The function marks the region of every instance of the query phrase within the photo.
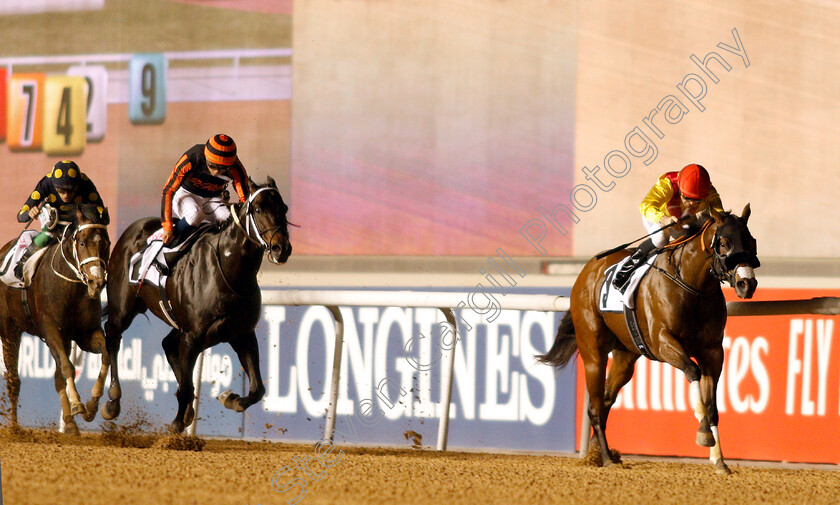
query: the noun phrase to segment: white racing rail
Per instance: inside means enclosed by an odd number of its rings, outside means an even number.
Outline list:
[[[328,410],[324,435],[324,439],[332,440],[335,426],[343,342],[343,318],[338,307],[429,307],[441,310],[456,337],[451,350],[447,351],[442,378],[443,384],[442,410],[439,425],[437,449],[444,452],[447,447],[449,414],[457,337],[457,326],[453,312],[454,308],[465,308],[470,293],[462,292],[376,291],[332,290],[262,290],[263,305],[309,306],[320,305],[327,307],[335,318],[335,344]],[[739,301],[727,303],[728,316],[758,316],[799,314],[840,315],[840,297],[822,297],[811,299],[745,302]],[[546,295],[508,294],[499,298],[502,310],[512,310],[554,312],[564,312],[570,309],[570,301],[566,297]],[[585,389],[581,417],[580,457],[584,457],[587,452],[591,427],[588,415],[589,396]],[[198,417],[198,398],[201,390],[197,390],[194,408],[196,421],[188,427],[188,433],[194,434]],[[200,378],[204,353],[200,353],[195,373]],[[201,381],[196,380],[197,388]]]
[[[446,352],[442,377],[442,410],[438,433],[437,450],[446,451],[448,435],[449,414],[457,337],[457,326],[453,308],[466,308],[470,293],[466,292],[373,291],[329,290],[262,290],[262,301],[264,305],[306,306],[319,305],[327,307],[333,315],[335,322],[335,345],[326,424],[323,438],[332,440],[336,421],[344,327],[343,318],[338,307],[412,307],[437,308],[443,313],[453,332],[454,342],[452,348]],[[516,310],[550,312],[563,312],[569,309],[569,298],[550,295],[509,294],[499,298],[501,310]],[[203,352],[199,357],[195,373],[200,377],[203,357]],[[197,391],[194,407],[197,421],[199,391]],[[195,434],[195,422],[188,427],[188,433]]]

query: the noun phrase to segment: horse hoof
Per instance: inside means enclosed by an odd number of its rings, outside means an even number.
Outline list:
[[[118,401],[110,400],[103,405],[100,412],[103,419],[106,420],[112,420],[119,416],[120,412],[120,405]]]
[[[173,423],[169,425],[169,431],[172,433],[177,435],[183,433],[185,425],[184,425],[182,421],[176,420]]]
[[[240,398],[239,395],[235,394],[230,390],[228,390],[220,394],[218,398],[219,400],[225,408],[239,412],[245,411],[241,407],[236,400]]]
[[[91,422],[95,419],[96,415],[99,405],[99,398],[93,398],[85,404],[85,411],[83,414],[83,419],[87,422]]]
[[[80,434],[79,430],[72,416],[64,416],[64,427],[63,434],[71,436],[79,436]]]
[[[728,466],[722,461],[724,460],[719,460],[715,465],[716,467],[715,472],[716,470],[716,474],[721,475],[729,475],[732,473]]]
[[[183,419],[183,426],[190,426],[193,422],[195,417],[195,413],[191,403],[187,408],[184,414]]]
[[[698,431],[696,435],[696,442],[698,446],[705,447],[713,447],[715,444],[715,440],[713,434],[710,432],[706,432]]]
[[[71,405],[71,415],[85,414],[85,407],[83,403],[79,402],[72,402]]]

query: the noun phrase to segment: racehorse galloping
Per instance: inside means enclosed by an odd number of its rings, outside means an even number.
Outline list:
[[[729,213],[720,214],[712,210],[699,229],[677,246],[656,258],[652,269],[642,281],[635,296],[639,324],[646,346],[655,359],[669,364],[683,371],[689,381],[691,402],[700,425],[696,439],[698,445],[710,447],[710,458],[719,473],[730,473],[723,459],[717,427],[718,419],[716,389],[724,358],[722,343],[727,311],[720,283],[728,280],[740,298],[750,298],[758,284],[752,270],[760,265],[756,255],[756,244],[747,227],[750,210],[748,203],[740,217]],[[571,307],[560,323],[555,342],[547,353],[538,357],[540,361],[559,367],[566,365],[578,350],[584,363],[586,386],[590,396],[589,416],[594,433],[591,439],[599,441],[602,464],[619,463],[610,458],[605,432],[608,414],[620,390],[631,378],[641,351],[635,346],[622,313],[600,312],[598,299],[607,268],[621,260],[628,252],[621,251],[587,263],[577,278],[571,293]],[[612,364],[606,377],[608,355],[612,351]]]
[[[114,355],[109,355],[101,325],[101,310],[100,293],[106,282],[106,266],[109,257],[110,243],[107,231],[109,217],[107,209],[101,210],[95,205],[78,205],[75,209],[60,241],[46,249],[29,286],[22,289],[11,288],[0,282],[0,335],[2,341],[8,393],[11,405],[10,420],[12,427],[18,426],[17,407],[20,388],[17,366],[22,331],[38,336],[45,341],[56,364],[55,387],[59,395],[66,432],[78,434],[78,429],[73,416],[81,413],[87,422],[93,421],[103,391],[108,368]],[[73,341],[86,352],[102,353],[102,361],[99,375],[93,387],[91,400],[85,405],[81,401],[75,385],[75,369],[68,356]],[[6,253],[15,240],[0,249],[0,257]]]
[[[250,379],[249,395],[242,397],[228,392],[219,397],[226,408],[241,412],[261,399],[265,391],[259,368],[259,350],[255,332],[261,309],[261,294],[256,278],[264,253],[275,264],[285,263],[291,253],[286,217],[288,209],[273,180],[270,176],[266,185],[260,186],[249,180],[250,197],[247,202],[232,206],[232,219],[223,225],[219,231],[202,235],[175,265],[166,284],[166,292],[171,302],[173,317],[176,325],[162,341],[164,351],[178,383],[177,393],[178,411],[170,429],[177,433],[193,422],[194,414],[192,403],[194,396],[193,369],[198,355],[206,349],[222,342],[230,343]],[[172,327],[161,307],[161,298],[158,287],[144,284],[139,288],[128,283],[129,261],[134,254],[144,249],[148,237],[161,227],[160,218],[146,218],[135,222],[124,232],[116,244],[108,266],[110,280],[107,288],[109,304],[105,330],[109,349],[116,354],[123,333],[137,314],[149,310]],[[119,415],[121,391],[115,359],[111,371],[110,401],[103,406],[103,417],[110,420]]]

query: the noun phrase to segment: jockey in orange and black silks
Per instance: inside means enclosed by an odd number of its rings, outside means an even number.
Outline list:
[[[625,284],[633,270],[647,258],[650,252],[668,242],[668,231],[660,228],[676,222],[682,217],[700,212],[711,207],[719,212],[723,212],[720,196],[712,184],[708,172],[703,166],[696,164],[689,164],[679,171],[667,172],[660,177],[640,204],[643,225],[651,235],[648,239],[641,243],[622,268],[615,276],[613,283],[618,289]]]
[[[54,241],[60,232],[57,227],[60,221],[66,221],[66,213],[70,211],[73,204],[94,204],[98,206],[100,212],[104,212],[104,204],[93,182],[81,171],[76,163],[68,160],[57,162],[50,172],[40,180],[19,212],[17,218],[19,222],[24,223],[42,215],[41,224],[42,228],[39,234],[35,236],[15,268],[15,275],[22,278],[22,268],[27,259],[40,249],[47,246]]]
[[[161,221],[164,232],[162,242],[169,243],[174,237],[182,238],[188,235],[191,230],[203,222],[220,223],[230,219],[230,212],[222,196],[231,180],[241,203],[248,199],[247,173],[237,155],[237,148],[232,138],[223,134],[217,134],[210,138],[204,145],[198,144],[186,151],[177,162],[162,192]],[[174,224],[176,217],[178,222]]]

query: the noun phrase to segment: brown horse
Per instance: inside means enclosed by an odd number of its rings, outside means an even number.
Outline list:
[[[192,404],[194,397],[193,371],[198,355],[209,347],[227,341],[235,351],[250,381],[249,395],[242,397],[229,391],[218,397],[226,408],[241,412],[261,399],[265,390],[259,370],[259,348],[255,333],[261,310],[261,295],[256,277],[264,255],[274,264],[285,263],[291,253],[286,216],[288,209],[273,179],[269,177],[266,185],[260,186],[249,180],[250,197],[246,203],[232,205],[232,218],[216,231],[202,235],[173,267],[166,285],[166,293],[172,304],[173,321],[162,311],[160,289],[146,283],[140,287],[130,284],[128,279],[130,258],[145,248],[148,237],[161,227],[160,218],[144,218],[130,225],[116,243],[108,268],[110,279],[108,286],[108,317],[105,327],[109,349],[116,355],[122,335],[137,314],[149,310],[165,322],[176,325],[163,340],[162,346],[178,383],[176,394],[178,410],[170,429],[178,434],[195,419]],[[111,371],[110,400],[103,407],[103,417],[110,420],[119,415],[121,393],[117,366],[115,361]]]
[[[47,247],[28,287],[21,289],[11,288],[0,282],[0,337],[2,341],[4,362],[7,370],[5,375],[10,403],[10,422],[13,429],[18,426],[17,407],[21,383],[18,374],[18,357],[22,331],[44,339],[56,364],[55,387],[60,399],[66,433],[79,434],[74,415],[81,414],[88,423],[94,419],[111,361],[101,326],[101,310],[100,293],[106,282],[106,266],[109,258],[110,244],[107,229],[109,218],[107,208],[101,211],[94,205],[78,205],[72,210],[60,241]],[[75,384],[75,369],[68,356],[73,340],[84,351],[102,354],[102,365],[89,402],[83,405]],[[11,241],[0,250],[1,258],[15,241]]]
[[[700,425],[696,439],[698,445],[710,447],[710,458],[719,473],[730,473],[723,458],[719,440],[716,389],[724,358],[722,343],[727,314],[721,283],[728,280],[740,298],[750,298],[758,284],[752,270],[760,265],[756,255],[756,244],[747,227],[750,210],[748,203],[740,217],[729,213],[720,214],[713,211],[693,227],[692,232],[682,240],[676,240],[654,262],[651,270],[639,285],[635,300],[639,326],[648,351],[656,360],[665,362],[683,371],[689,381],[691,402]],[[628,252],[617,252],[588,262],[578,276],[571,292],[570,309],[560,323],[555,342],[547,353],[537,357],[540,361],[558,367],[564,367],[578,350],[584,363],[586,386],[590,396],[589,416],[594,433],[591,438],[599,443],[602,464],[620,463],[620,459],[611,459],[605,433],[608,414],[620,390],[632,377],[635,363],[642,351],[635,345],[622,314],[600,312],[598,299],[607,268],[621,260]],[[611,351],[612,363],[607,376],[608,355]]]

